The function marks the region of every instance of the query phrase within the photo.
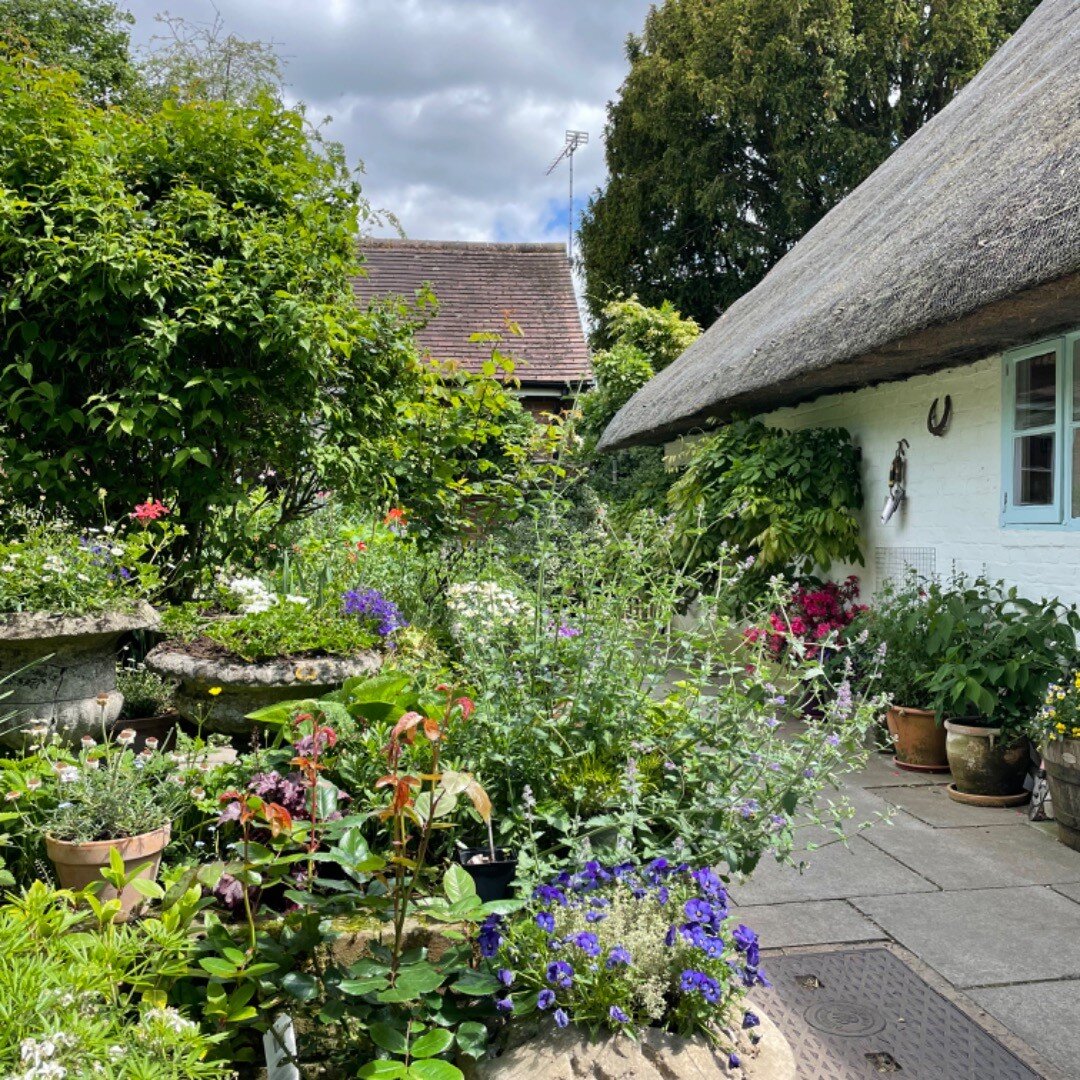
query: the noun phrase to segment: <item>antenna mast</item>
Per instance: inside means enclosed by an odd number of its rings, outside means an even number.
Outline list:
[[[568,252],[568,260],[572,262],[573,256],[574,212],[574,175],[573,162],[575,151],[589,142],[589,132],[577,130],[566,130],[564,147],[547,171],[546,175],[550,175],[565,158],[568,162],[569,172]]]

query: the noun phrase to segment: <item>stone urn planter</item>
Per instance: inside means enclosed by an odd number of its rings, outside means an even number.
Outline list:
[[[101,879],[101,870],[109,867],[111,850],[116,849],[122,858],[126,874],[141,867],[137,876],[151,881],[156,879],[162,854],[171,837],[171,827],[167,824],[162,828],[133,837],[78,843],[61,841],[49,835],[45,837],[47,854],[55,866],[61,887],[74,890],[79,890]],[[120,919],[125,919],[143,902],[144,897],[129,883],[120,894],[112,885],[107,885],[97,896],[103,903],[119,897],[121,905]]]
[[[44,724],[71,745],[87,734],[101,739],[104,724],[110,729],[122,710],[123,696],[116,688],[117,648],[124,633],[158,626],[158,614],[149,604],[142,602],[130,611],[74,616],[27,613],[0,616],[0,678],[4,678],[3,691],[8,693],[0,706],[0,714],[14,713],[14,718],[0,729],[0,741],[21,748],[26,742],[25,728]]]
[[[956,801],[986,806],[1008,806],[1021,805],[1029,800],[1031,794],[1023,788],[1029,765],[1028,739],[1002,741],[1002,728],[976,726],[951,720],[945,722],[947,757],[954,781],[947,789],[949,796]]]
[[[892,705],[887,711],[886,720],[889,732],[893,739],[896,752],[895,764],[900,768],[912,771],[933,772],[948,772],[949,766],[946,750],[946,731],[937,723],[934,711]]]
[[[1057,738],[1048,742],[1043,750],[1043,761],[1046,771],[1059,840],[1064,844],[1080,852],[1080,738]]]
[[[346,678],[376,674],[382,664],[382,654],[372,651],[349,657],[325,657],[297,660],[277,660],[249,663],[240,660],[196,656],[184,651],[183,643],[165,642],[154,648],[145,659],[146,667],[161,676],[178,682],[173,704],[180,715],[191,722],[201,722],[206,730],[232,734],[251,732],[253,725],[247,715],[282,701],[318,697],[338,688]],[[211,696],[211,688],[221,691]]]
[[[645,1029],[638,1041],[621,1034],[608,1034],[593,1043],[584,1029],[571,1025],[561,1030],[549,1022],[543,1026],[522,1024],[516,1038],[500,1056],[473,1063],[458,1062],[468,1080],[652,1080],[702,1080],[738,1076],[745,1080],[796,1080],[796,1066],[790,1045],[776,1026],[754,1005],[761,1022],[754,1031],[761,1036],[755,1045],[745,1032],[739,1031],[735,1046],[742,1067],[736,1071],[729,1068],[727,1052],[716,1050],[704,1039],[685,1039],[658,1029]]]

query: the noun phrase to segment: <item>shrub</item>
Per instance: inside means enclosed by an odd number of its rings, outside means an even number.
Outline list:
[[[704,436],[692,446],[686,469],[669,491],[679,549],[695,564],[707,563],[727,544],[741,557],[753,557],[757,583],[774,573],[806,574],[818,568],[826,572],[834,560],[862,564],[857,515],[862,499],[857,452],[844,428],[827,428],[790,431],[767,427],[759,421],[735,420],[711,435]]]
[[[410,327],[391,312],[361,313],[352,294],[360,190],[337,145],[320,143],[301,114],[265,96],[249,107],[219,103],[171,104],[138,119],[117,108],[97,109],[80,100],[74,76],[0,55],[0,306],[6,358],[0,369],[0,444],[5,482],[16,497],[66,511],[81,525],[96,518],[101,487],[112,517],[151,497],[165,501],[188,531],[180,550],[202,559],[212,519],[219,532],[232,520],[229,511],[257,487],[268,488],[281,521],[306,512],[320,489],[370,492],[383,486],[376,443],[395,421],[394,384],[414,355]]]

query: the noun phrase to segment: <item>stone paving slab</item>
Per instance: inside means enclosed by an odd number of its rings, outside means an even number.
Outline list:
[[[1055,981],[1023,985],[971,990],[969,996],[1052,1063],[1074,1077],[1080,1075],[1080,1025],[1077,1021],[1080,1016],[1080,981]]]
[[[845,778],[850,784],[863,788],[871,788],[891,786],[919,786],[946,785],[951,782],[951,776],[948,772],[942,773],[927,773],[904,770],[897,767],[893,755],[871,752],[865,767]]]
[[[851,902],[893,938],[955,986],[965,988],[1054,979],[1080,978],[1080,905],[1045,886],[1020,887],[857,898]]]
[[[1080,883],[1071,883],[1067,884],[1058,884],[1053,887],[1055,891],[1080,903]]]
[[[972,806],[956,802],[948,796],[945,786],[920,785],[908,787],[885,787],[869,790],[892,805],[901,809],[925,823],[940,828],[955,828],[973,826],[989,826],[1022,824],[1027,822],[1027,807],[1015,808],[996,808]]]
[[[842,899],[853,896],[937,891],[935,886],[873,846],[860,835],[844,843],[837,842],[805,855],[810,864],[801,874],[796,867],[784,866],[769,858],[763,860],[745,884],[733,885],[730,891],[737,904],[744,906],[812,900]]]
[[[935,885],[946,890],[1057,884],[1080,881],[1080,854],[1024,824],[963,829],[941,829],[932,827],[905,814],[896,816],[889,828],[875,828],[865,834],[867,841]]]
[[[845,901],[837,900],[749,906],[738,908],[738,919],[754,929],[760,935],[762,947],[767,949],[839,943],[851,943],[883,940],[887,936],[869,920]]]

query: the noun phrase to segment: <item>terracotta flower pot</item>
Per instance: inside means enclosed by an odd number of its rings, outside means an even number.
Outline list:
[[[1059,839],[1064,844],[1080,852],[1080,738],[1059,738],[1049,741],[1043,749],[1043,755]]]
[[[892,705],[888,710],[886,717],[889,732],[893,737],[896,749],[896,763],[898,767],[912,771],[947,772],[949,767],[946,751],[946,731],[937,723],[934,711]]]
[[[109,867],[111,849],[117,849],[124,863],[125,872],[129,874],[137,867],[142,867],[138,877],[150,880],[156,879],[162,854],[171,837],[171,826],[167,824],[162,828],[133,837],[81,843],[61,841],[46,835],[47,852],[56,869],[60,884],[64,888],[79,890],[94,882],[101,880],[101,870]],[[103,902],[120,896],[121,918],[125,918],[143,902],[143,898],[130,883],[120,895],[112,885],[107,885],[98,895]]]
[[[1002,729],[976,726],[950,720],[945,722],[948,763],[955,782],[955,792],[950,788],[950,796],[975,796],[981,804],[1014,805],[1027,799],[1024,783],[1029,767],[1029,752],[1027,739],[1006,743],[1001,739]]]

